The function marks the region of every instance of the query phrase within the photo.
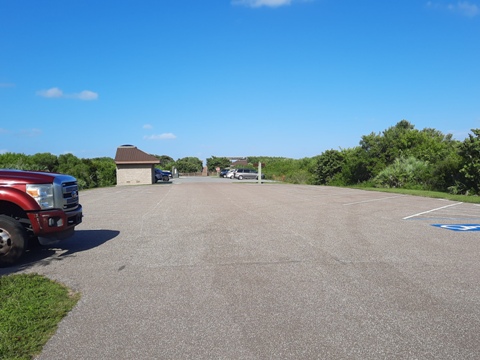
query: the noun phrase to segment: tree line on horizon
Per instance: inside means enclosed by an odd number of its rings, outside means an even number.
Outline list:
[[[327,150],[315,157],[298,159],[279,157],[253,156],[247,157],[248,165],[243,167],[257,168],[260,162],[263,167],[262,172],[270,179],[299,184],[343,186],[360,185],[375,187],[416,189],[447,192],[457,194],[480,195],[480,129],[473,129],[464,141],[454,140],[451,134],[446,134],[431,128],[417,130],[408,120],[403,120],[380,133],[372,133],[362,136],[358,146],[339,150]],[[116,166],[113,158],[106,157],[89,159],[79,158],[72,154],[64,154],[57,156],[50,153],[39,153],[32,155],[7,152],[0,155],[0,168],[56,172],[69,174],[77,178],[80,189],[110,186],[116,185]],[[193,173],[202,171],[203,162],[196,157],[187,157],[176,160],[167,155],[153,155],[160,160],[159,168],[169,170],[175,167],[179,173]],[[232,166],[230,158],[213,156],[205,160],[209,170],[213,171],[218,167],[224,169]]]

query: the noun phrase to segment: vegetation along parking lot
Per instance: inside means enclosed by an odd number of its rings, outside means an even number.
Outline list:
[[[259,162],[263,164],[262,172],[269,179],[291,183],[300,184],[344,186],[358,186],[388,189],[404,189],[430,191],[464,195],[480,195],[480,129],[473,129],[463,141],[453,139],[452,135],[430,128],[419,130],[407,120],[402,120],[395,125],[379,133],[372,133],[362,136],[357,147],[343,149],[331,149],[311,158],[294,159],[280,157],[250,156],[246,157],[250,167],[255,168]],[[106,157],[89,159],[78,158],[72,154],[63,154],[58,156],[48,153],[40,153],[33,155],[14,153],[0,154],[0,168],[9,168],[48,171],[66,173],[75,176],[81,189],[116,185],[115,164],[113,158]],[[175,160],[167,155],[155,155],[160,161],[160,167],[165,170],[174,167],[181,173],[201,172],[203,164],[197,157],[188,157]],[[212,156],[205,161],[210,170],[229,167],[231,162],[228,158]]]

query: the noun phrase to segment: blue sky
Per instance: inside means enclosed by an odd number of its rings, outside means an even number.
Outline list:
[[[177,158],[196,156],[203,160],[212,156],[241,156],[258,155],[300,158],[318,155],[326,150],[356,147],[363,135],[380,132],[406,118],[418,129],[434,128],[463,141],[472,128],[480,128],[480,1],[289,0],[41,0],[0,0],[0,152],[72,154],[82,158],[114,157],[118,145],[133,144],[145,152]]]

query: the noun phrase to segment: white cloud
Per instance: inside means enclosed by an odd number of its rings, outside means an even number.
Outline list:
[[[241,5],[254,8],[257,8],[265,6],[266,7],[277,7],[289,5],[291,4],[292,0],[232,0],[232,4],[235,5]]]
[[[8,150],[6,149],[0,149],[0,154],[3,154],[8,152]]]
[[[69,94],[65,94],[60,88],[55,87],[45,90],[41,90],[37,92],[37,95],[42,97],[49,98],[69,98],[88,101],[90,100],[94,100],[98,99],[98,93],[93,92],[88,90],[81,91],[80,93]]]
[[[87,90],[85,90],[77,94],[73,94],[70,96],[66,96],[69,97],[81,100],[94,100],[98,99],[98,94],[94,92]]]
[[[42,133],[41,129],[34,128],[30,129],[20,130],[19,135],[23,137],[36,137],[41,135]]]
[[[455,3],[445,3],[447,4],[437,2],[427,1],[427,7],[434,9],[440,10],[444,10],[460,14],[460,15],[468,17],[474,17],[480,14],[480,7],[473,3],[466,1],[459,1]]]
[[[153,129],[153,126],[150,124],[146,124],[142,126],[144,127],[142,128],[147,129]]]
[[[58,88],[55,87],[47,90],[41,90],[37,92],[37,95],[42,97],[51,98],[56,98],[63,97],[63,91]]]
[[[479,7],[475,4],[472,4],[466,1],[462,1],[464,2],[458,2],[457,6],[457,10],[462,14],[468,17],[474,17],[478,15],[479,15],[480,11]]]
[[[165,133],[161,134],[157,134],[146,136],[144,136],[144,139],[149,140],[163,140],[176,139],[176,136],[172,133]]]

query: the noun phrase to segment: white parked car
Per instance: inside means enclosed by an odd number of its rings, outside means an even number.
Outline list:
[[[224,177],[226,178],[233,179],[234,177],[234,175],[236,171],[236,169],[230,169],[226,174]]]

